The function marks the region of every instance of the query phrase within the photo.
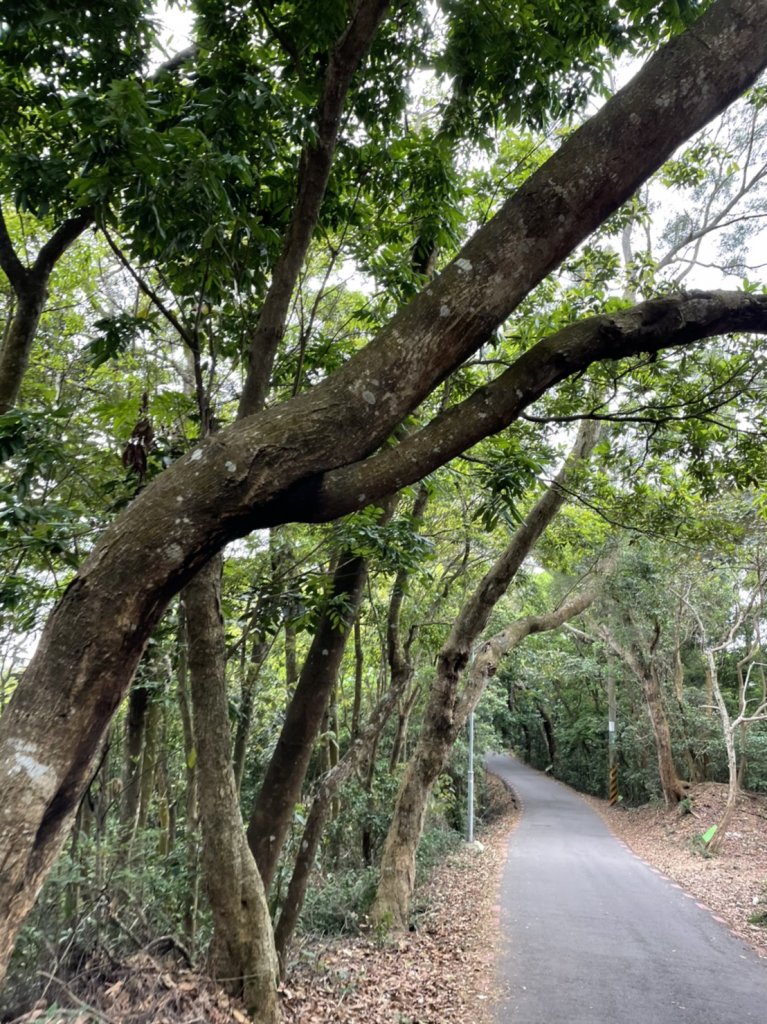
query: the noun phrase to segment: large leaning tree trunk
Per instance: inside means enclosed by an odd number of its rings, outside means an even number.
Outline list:
[[[189,649],[189,671],[196,729],[199,804],[202,833],[202,864],[207,895],[214,923],[210,970],[230,992],[242,999],[258,1024],[271,1024],[278,1019],[277,990],[277,965],[270,917],[263,884],[247,844],[231,758],[231,738],[226,695],[226,667],[224,626],[220,606],[221,559],[215,557],[198,575],[194,586],[186,589],[185,602],[188,633],[197,637]]]
[[[375,451],[412,410],[503,323],[531,289],[615,210],[689,137],[751,85],[767,62],[767,0],[718,0],[691,28],[661,48],[632,81],[568,139],[469,241],[454,261],[384,327],[374,341],[309,392],[223,430],[159,475],[104,533],[48,619],[35,654],[0,721],[0,885],[0,970],[4,970],[17,934],[63,844],[115,711],[126,693],[147,637],[174,596],[225,543],[254,529],[291,521],[322,521],[350,512],[417,480],[488,435],[503,428],[556,383],[600,360],[654,351],[731,331],[767,331],[767,300],[760,296],[725,293],[679,295],[577,323],[532,346],[504,374],[390,449]]]
[[[593,450],[599,435],[599,425],[592,421],[584,421],[579,429],[575,444],[564,465],[549,487],[533,506],[506,548],[483,578],[458,615],[438,656],[436,673],[431,685],[419,738],[400,785],[392,820],[383,849],[379,884],[371,913],[372,920],[381,926],[399,929],[406,927],[410,901],[415,882],[415,860],[431,791],[471,710],[481,694],[483,686],[467,700],[461,684],[472,648],[486,626],[493,608],[505,593],[526,558],[566,501],[566,491],[571,490],[575,477]]]

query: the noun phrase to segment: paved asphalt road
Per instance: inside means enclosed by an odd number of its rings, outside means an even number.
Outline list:
[[[505,941],[500,968],[504,994],[496,1014],[499,1024],[724,1024],[767,1023],[767,964],[682,892],[635,857],[612,836],[602,821],[574,792],[507,756],[489,756],[486,767],[509,783],[523,804],[521,820],[510,838],[501,896],[501,922]]]

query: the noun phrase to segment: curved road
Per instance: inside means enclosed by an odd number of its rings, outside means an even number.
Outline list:
[[[508,756],[488,756],[485,766],[508,783],[523,803],[521,820],[511,836],[501,895],[501,925],[505,940],[500,965],[503,994],[496,1014],[501,1024],[767,1024],[767,964],[684,893],[633,855],[613,837],[600,817],[575,792]]]

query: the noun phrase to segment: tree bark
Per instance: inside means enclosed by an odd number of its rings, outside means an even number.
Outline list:
[[[272,883],[284,842],[290,828],[295,805],[299,798],[315,740],[320,731],[330,696],[335,685],[349,634],[358,609],[367,569],[366,560],[343,551],[333,579],[329,608],[324,612],[314,636],[286,714],[283,726],[250,817],[247,833],[249,843],[267,891]],[[330,612],[338,610],[338,598],[344,599],[345,609],[339,622]]]
[[[431,791],[468,716],[496,668],[500,641],[496,637],[479,659],[479,668],[473,666],[462,695],[460,687],[462,674],[468,663],[471,647],[487,624],[491,611],[508,588],[527,555],[565,502],[565,487],[573,482],[579,468],[592,452],[599,435],[599,426],[592,422],[581,424],[573,450],[553,482],[535,504],[504,550],[460,611],[438,656],[436,675],[432,683],[419,739],[400,786],[391,825],[384,845],[379,886],[371,912],[371,919],[380,926],[399,930],[406,927],[410,901],[415,883],[416,852],[422,833],[425,813]]]
[[[689,342],[731,330],[765,330],[767,303],[761,296],[694,295],[650,302],[627,312],[578,324],[532,347],[497,383],[481,390],[388,453],[369,458],[402,419],[503,322],[529,291],[643,182],[686,139],[752,83],[767,61],[766,0],[718,0],[689,30],[662,48],[636,77],[558,150],[472,239],[448,268],[394,317],[373,342],[308,393],[221,432],[164,472],[109,526],[49,618],[37,650],[0,723],[0,915],[6,922],[0,938],[0,970],[4,970],[16,935],[62,845],[111,718],[127,690],[147,636],[171,599],[203,564],[228,541],[255,528],[293,520],[317,521],[340,515],[418,479],[482,437],[501,429],[551,386],[597,361]]]
[[[279,1017],[276,988],[277,966],[270,916],[261,879],[246,841],[231,761],[231,736],[227,712],[225,640],[220,605],[221,560],[215,558],[184,591],[188,632],[196,637],[188,656],[198,752],[198,787],[203,838],[202,854],[205,883],[214,926],[211,954],[212,971],[229,992],[241,998],[258,1024],[273,1024]]]
[[[690,784],[679,777],[674,760],[670,729],[664,706],[661,686],[653,656],[646,656],[636,641],[632,640],[628,646],[621,643],[603,625],[598,632],[630,669],[640,684],[651,723],[656,750],[660,785],[666,804],[673,805],[685,798]],[[631,628],[631,621],[628,615],[628,623]]]
[[[0,415],[8,411],[16,403],[40,320],[47,301],[49,280],[56,263],[67,249],[82,233],[93,219],[89,211],[64,221],[42,247],[33,265],[26,268],[20,261],[13,247],[2,212],[0,210],[0,266],[8,278],[17,299],[15,311],[0,348]]]

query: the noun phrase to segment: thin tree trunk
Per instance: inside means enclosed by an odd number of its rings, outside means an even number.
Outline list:
[[[360,728],[363,680],[364,656],[364,650],[362,642],[360,616],[355,617],[354,628],[354,650],[355,656],[354,689],[350,734],[352,742],[357,738]]]
[[[728,766],[728,793],[724,811],[718,823],[716,832],[709,844],[709,850],[720,853],[726,838],[726,832],[735,810],[740,790],[739,784],[737,755],[735,745],[735,731],[719,685],[718,676],[714,652],[710,647],[705,652],[708,675],[710,679],[715,703],[720,716]]]
[[[154,793],[157,764],[159,753],[159,734],[161,714],[161,709],[155,694],[151,694],[145,717],[145,735],[139,782],[139,803],[137,819],[137,832],[141,832],[146,828],[151,800]]]
[[[557,753],[557,747],[556,738],[552,721],[547,711],[542,705],[538,705],[538,713],[541,720],[545,743],[547,751],[549,766],[554,765]]]
[[[659,780],[666,805],[674,805],[684,798],[689,790],[689,783],[680,778],[675,764],[670,730],[665,710],[660,682],[652,656],[646,656],[634,640],[628,647],[618,642],[614,636],[603,626],[599,631],[601,635],[630,669],[640,684],[651,723],[656,750]],[[627,621],[631,627],[631,620],[629,615]]]
[[[271,885],[306,774],[315,740],[320,732],[328,701],[335,685],[346,644],[360,602],[367,566],[365,559],[343,552],[334,576],[330,601],[335,613],[342,598],[345,610],[340,620],[326,611],[317,628],[287,711],[283,726],[250,817],[247,833],[249,843],[266,888]]]
[[[265,639],[259,639],[254,643],[251,655],[245,670],[245,675],[242,685],[240,706],[232,756],[235,781],[238,793],[240,792],[244,772],[248,741],[252,723],[256,686],[261,671],[268,655],[271,646]]]
[[[148,692],[145,686],[133,684],[129,694],[125,728],[121,815],[126,840],[130,843],[136,828],[140,801],[140,797],[146,714],[148,705]]]
[[[275,931],[275,941],[282,972],[285,971],[287,951],[298,920],[324,827],[330,815],[333,804],[343,786],[362,764],[369,763],[375,758],[375,749],[383,729],[402,692],[393,686],[380,698],[372,712],[368,722],[333,769],[319,783],[306,822],[288,889]]]
[[[276,988],[277,966],[272,929],[264,888],[245,837],[231,760],[231,736],[227,710],[225,664],[225,640],[220,605],[221,560],[215,558],[186,588],[184,597],[188,633],[196,638],[188,655],[198,754],[198,787],[203,838],[202,855],[206,889],[214,926],[211,954],[212,971],[229,992],[241,998],[258,1024],[273,1024],[279,1017]]]
[[[199,822],[197,788],[197,750],[194,732],[193,716],[190,702],[188,668],[188,647],[186,633],[186,612],[182,598],[178,602],[176,639],[177,647],[177,695],[184,741],[185,784],[185,810],[184,833],[190,880],[184,903],[183,921],[185,935],[191,946],[195,943],[196,935],[200,881],[198,832]]]
[[[301,155],[296,202],[280,256],[272,272],[272,281],[262,306],[258,321],[249,345],[249,369],[241,397],[238,416],[247,416],[262,408],[268,393],[275,356],[284,332],[290,304],[300,272],[312,240],[330,175],[345,102],[354,74],[376,35],[389,5],[389,0],[360,0],[354,7],[349,23],[328,56],[328,66],[316,114],[315,134]]]
[[[675,645],[674,672],[674,692],[684,735],[685,757],[690,783],[702,782],[701,771],[691,737],[685,704],[684,687],[684,670],[679,643],[678,634]]]
[[[298,680],[298,671],[296,641],[296,633],[294,625],[290,622],[286,622],[284,628],[285,673],[286,692],[291,700]]]
[[[409,724],[413,709],[421,691],[421,686],[415,685],[410,688],[410,693],[404,693],[400,701],[397,718],[397,725],[389,761],[389,771],[393,772],[402,759],[407,759],[407,744]],[[413,672],[412,666],[405,682],[410,682]]]
[[[407,568],[401,568],[396,575],[391,595],[387,616],[387,657],[390,675],[390,686],[400,693],[397,725],[388,767],[392,773],[400,760],[406,740],[410,716],[420,690],[417,686],[410,688],[415,666],[411,663],[410,652],[416,631],[411,630],[407,641],[403,641],[401,620],[403,603],[410,573]],[[418,487],[409,518],[415,526],[420,526],[423,520],[430,493],[426,484],[422,483]]]

